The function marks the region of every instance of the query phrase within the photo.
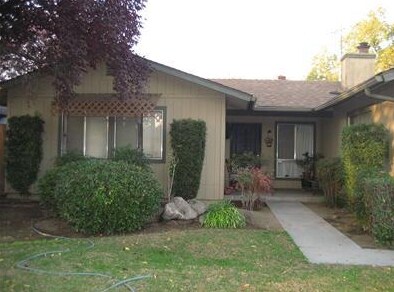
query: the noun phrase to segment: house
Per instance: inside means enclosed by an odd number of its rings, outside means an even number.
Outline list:
[[[394,68],[374,75],[374,57],[365,46],[360,46],[358,53],[345,55],[342,59],[342,81],[338,82],[286,80],[283,76],[277,80],[204,79],[155,62],[149,61],[153,70],[144,93],[148,101],[144,106],[153,108],[153,114],[137,119],[134,103],[114,99],[112,79],[104,65],[87,72],[79,86],[75,88],[78,97],[70,104],[68,115],[55,113],[52,103],[55,94],[50,76],[37,76],[29,86],[18,78],[1,84],[7,95],[8,116],[39,113],[45,121],[44,140],[44,155],[41,167],[41,174],[51,167],[56,157],[70,150],[75,150],[90,156],[105,158],[110,157],[113,149],[125,145],[141,146],[152,162],[152,167],[159,180],[166,186],[168,171],[168,157],[171,151],[168,132],[173,119],[191,118],[205,120],[207,127],[206,150],[198,198],[208,200],[222,199],[225,182],[225,159],[233,153],[251,151],[262,156],[275,178],[275,188],[300,188],[300,170],[295,161],[306,152],[313,154],[320,153],[327,157],[340,156],[340,135],[342,128],[349,124],[365,122],[383,123],[394,136]],[[393,145],[392,141],[390,155],[391,172],[394,176]],[[273,139],[273,144],[265,143],[267,137]]]

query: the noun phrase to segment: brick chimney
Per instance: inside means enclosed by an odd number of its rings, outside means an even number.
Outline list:
[[[344,55],[341,60],[341,80],[342,86],[346,89],[351,88],[374,76],[375,62],[376,55],[368,52],[370,47],[368,43],[362,42],[357,46],[358,52],[356,53],[349,53]]]
[[[282,75],[279,75],[278,78],[278,80],[286,80],[286,76]]]

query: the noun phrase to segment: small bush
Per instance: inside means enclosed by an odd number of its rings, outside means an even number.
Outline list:
[[[246,221],[244,215],[239,212],[239,210],[228,201],[220,201],[222,202],[215,203],[209,206],[204,218],[203,225],[204,227],[213,228],[240,228],[246,226]]]
[[[88,159],[90,158],[85,157],[82,153],[74,152],[75,151],[71,151],[64,154],[56,159],[55,166],[63,166],[69,163],[79,161],[83,161]]]
[[[316,171],[318,180],[321,187],[323,191],[326,203],[328,206],[333,207],[342,206],[344,203],[344,198],[342,198],[343,192],[343,182],[344,184],[342,161],[338,158],[333,158],[329,159],[321,159],[317,161],[316,166]]]
[[[171,126],[170,134],[171,138],[171,145],[173,150],[173,154],[176,159],[177,163],[174,176],[174,181],[172,191],[173,195],[182,197],[186,200],[192,199],[196,197],[199,189],[202,169],[204,159],[206,134],[206,126],[205,122],[200,120],[185,119],[183,120],[174,120]]]
[[[357,179],[360,170],[371,167],[381,170],[385,169],[388,152],[388,132],[383,125],[370,124],[370,125],[363,124],[346,127],[342,133],[342,151],[344,170],[345,186],[347,197],[350,207],[354,205],[356,190]]]
[[[388,174],[376,168],[370,167],[359,170],[355,185],[354,199],[352,209],[357,218],[357,219],[362,226],[364,230],[371,231],[372,225],[372,208],[373,210],[372,196],[368,193],[371,191],[370,186],[371,181],[377,178],[382,178]]]
[[[6,171],[7,181],[9,182],[13,189],[19,192],[23,195],[29,195],[29,187],[37,180],[37,176],[42,158],[42,135],[44,127],[44,123],[41,117],[25,115],[24,116],[12,117],[8,119],[8,124],[6,148]]]
[[[273,183],[272,179],[266,172],[259,168],[249,168],[239,169],[236,175],[237,184],[241,191],[242,200],[243,208],[250,210],[254,210],[253,209],[255,202],[261,194],[272,194],[273,188]]]
[[[238,169],[243,168],[255,168],[255,167],[259,168],[263,165],[263,161],[261,157],[251,152],[245,152],[241,154],[233,154],[231,158],[230,165],[233,172],[236,172]]]
[[[54,194],[60,216],[67,220],[78,231],[93,234],[103,233],[108,234],[133,231],[141,228],[154,213],[157,209],[163,196],[163,192],[160,185],[154,177],[152,172],[144,168],[121,161],[86,160],[67,164],[60,168]]]
[[[56,198],[55,197],[55,191],[59,177],[59,169],[60,168],[56,167],[47,171],[44,176],[41,177],[38,181],[38,193],[40,197],[40,203],[45,207],[55,212],[56,213],[58,213],[57,202]]]
[[[124,161],[128,163],[136,165],[144,168],[148,168],[149,164],[149,160],[148,159],[141,150],[137,149],[133,149],[129,147],[120,147],[115,150],[113,160],[116,161]]]

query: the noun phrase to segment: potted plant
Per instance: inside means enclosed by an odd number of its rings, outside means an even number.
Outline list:
[[[225,159],[226,166],[229,182],[229,188],[226,189],[225,192],[231,192],[231,189],[235,189],[235,186],[237,182],[236,179],[239,170],[249,168],[247,169],[256,168],[261,168],[264,162],[260,156],[255,154],[251,152],[244,152],[240,154],[233,154],[230,159]]]
[[[301,185],[303,189],[307,189],[308,190],[312,189],[313,185],[316,181],[315,172],[315,165],[317,160],[323,157],[319,154],[312,156],[308,153],[310,152],[306,152],[302,154],[304,158],[296,161],[298,166],[300,166],[303,170],[301,177]]]

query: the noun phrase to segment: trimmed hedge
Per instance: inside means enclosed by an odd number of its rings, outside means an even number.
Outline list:
[[[321,187],[323,191],[325,199],[327,205],[331,207],[342,206],[344,202],[343,193],[343,182],[344,184],[342,161],[338,158],[332,158],[328,159],[321,159],[317,161],[316,166],[316,171],[318,180]]]
[[[360,170],[357,177],[355,187],[355,194],[353,203],[352,208],[358,220],[362,226],[364,230],[371,231],[372,227],[372,211],[373,207],[372,198],[373,194],[370,194],[371,189],[369,186],[374,179],[384,178],[389,175],[386,172],[382,171],[377,168],[369,168],[365,168]]]
[[[6,147],[6,177],[13,189],[19,192],[23,195],[29,195],[29,187],[37,180],[37,176],[42,158],[42,135],[44,128],[44,122],[39,116],[35,116],[23,115],[25,116],[12,117],[8,119],[8,125]]]
[[[358,216],[364,220],[364,227],[369,230],[371,230],[376,240],[383,244],[389,245],[393,245],[394,241],[394,178],[387,173],[370,169],[369,171],[365,171],[360,181],[359,189],[362,196],[359,201],[358,211],[359,215]]]
[[[46,176],[41,179],[39,185],[40,194],[44,202],[72,225],[78,231],[91,234],[108,234],[128,232],[140,229],[151,217],[156,211],[163,196],[162,188],[150,170],[122,161],[111,161],[91,159],[73,162],[49,171]]]
[[[212,228],[243,228],[246,224],[246,220],[244,215],[240,213],[240,211],[228,201],[222,201],[217,203],[211,204],[208,208],[207,212],[204,216],[203,227]]]
[[[206,138],[206,126],[205,121],[188,119],[181,120],[174,120],[171,126],[170,134],[171,138],[171,143],[173,154],[177,161],[174,178],[173,188],[172,189],[174,196],[178,196],[182,197],[186,200],[192,199],[196,197],[199,189],[202,169],[204,159]]]
[[[372,124],[368,125],[364,124],[354,125],[344,128],[342,135],[342,151],[345,182],[345,188],[349,205],[354,206],[356,195],[356,185],[360,170],[367,168],[374,168],[379,170],[383,170],[388,156],[388,139],[389,135],[387,129],[385,129],[383,125],[378,125]]]

